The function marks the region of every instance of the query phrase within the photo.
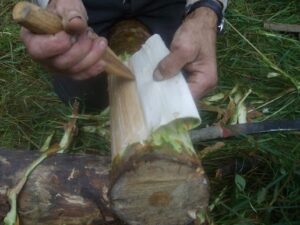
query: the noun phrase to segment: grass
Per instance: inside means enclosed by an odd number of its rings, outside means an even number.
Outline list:
[[[236,0],[231,2],[226,13],[227,22],[225,29],[225,33],[218,38],[218,49],[219,85],[211,95],[223,93],[226,97],[237,84],[242,93],[252,90],[251,94],[245,100],[247,108],[257,113],[250,119],[254,121],[300,118],[300,100],[297,83],[300,79],[300,43],[296,35],[268,31],[263,29],[263,22],[268,20],[274,22],[300,24],[300,2],[296,0],[285,1],[277,0],[268,1],[264,0]],[[225,146],[209,154],[203,158],[203,163],[211,182],[211,211],[210,215],[215,224],[231,225],[236,224],[260,224],[287,225],[300,224],[300,145],[300,134],[296,132],[282,132],[262,135],[240,137],[224,140]],[[70,107],[63,105],[52,91],[50,76],[29,58],[19,38],[19,28],[11,20],[10,12],[15,1],[2,0],[0,4],[0,104],[0,146],[4,148],[36,150],[41,147],[45,139],[54,131],[60,134],[70,112]],[[109,140],[102,136],[81,132],[72,147],[72,151],[84,152],[93,152],[99,154],[107,154],[109,150]],[[202,110],[201,114],[203,121],[203,126],[218,122],[216,113]],[[225,97],[211,104],[223,110],[228,110],[229,98]],[[199,153],[203,147],[216,143],[210,140],[197,147]],[[106,116],[99,123],[105,126]],[[81,125],[87,125],[87,121],[81,121]],[[277,76],[268,79],[269,74]]]
[[[240,90],[244,93],[251,88],[252,92],[246,100],[247,109],[255,109],[260,113],[255,116],[252,121],[284,119],[294,119],[299,118],[300,109],[299,105],[300,101],[297,83],[300,79],[300,43],[296,36],[268,31],[263,29],[263,22],[268,21],[295,24],[300,24],[300,1],[288,1],[284,4],[280,1],[266,1],[260,0],[250,1],[239,0],[231,2],[226,17],[228,21],[225,34],[219,37],[218,42],[219,75],[220,81],[215,93],[229,93],[237,83]],[[299,172],[300,152],[300,134],[296,132],[292,133],[281,133],[242,137],[224,141],[225,145],[222,149],[210,154],[202,160],[210,178],[212,190],[212,200],[220,198],[211,214],[215,223],[220,224],[300,224],[300,217],[298,213],[300,206],[300,176]],[[216,122],[216,115],[210,112],[203,112],[203,120],[207,125]],[[213,104],[225,110],[229,101],[222,100]],[[245,187],[241,188],[237,178],[239,174]],[[269,73],[278,73],[277,77],[267,78]],[[210,142],[205,145],[213,144]]]

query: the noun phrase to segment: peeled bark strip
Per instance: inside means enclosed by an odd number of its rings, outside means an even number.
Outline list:
[[[109,195],[112,210],[124,221],[131,225],[181,225],[189,223],[194,219],[188,215],[194,215],[196,211],[207,207],[209,195],[208,190],[208,183],[200,162],[193,148],[187,131],[199,123],[200,119],[186,83],[183,78],[182,74],[168,81],[158,82],[153,81],[152,74],[157,64],[168,52],[158,36],[154,36],[147,41],[143,48],[130,59],[129,63],[133,70],[137,81],[130,81],[110,76],[110,86],[112,145],[112,164],[111,185]]]
[[[110,158],[92,155],[71,155],[57,154],[47,159],[40,165],[36,168],[28,180],[18,199],[18,210],[22,225],[43,225],[59,225],[64,224],[68,225],[99,224],[119,224],[115,222],[112,223],[113,217],[110,211],[107,197],[109,178]],[[22,173],[27,166],[38,157],[39,153],[34,153],[30,151],[12,151],[0,149],[0,225],[9,208],[6,196],[7,189],[13,186],[19,179]]]
[[[148,39],[141,49],[132,56],[130,60],[130,64],[136,78],[136,83],[138,95],[143,110],[143,114],[145,118],[146,128],[148,132],[147,136],[149,136],[158,129],[176,120],[189,126],[186,130],[193,128],[200,124],[200,119],[198,111],[191,94],[186,81],[185,80],[182,73],[180,73],[169,79],[157,82],[153,80],[153,72],[162,59],[169,54],[169,50],[167,49],[159,35],[154,35]]]

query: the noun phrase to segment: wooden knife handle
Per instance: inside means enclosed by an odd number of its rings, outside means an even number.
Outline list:
[[[63,27],[61,18],[55,14],[43,9],[38,6],[28,2],[20,2],[16,4],[13,10],[13,18],[16,22],[30,30],[32,32],[38,34],[54,34],[59,32],[63,30]],[[130,70],[129,70],[108,46],[104,53],[103,58],[107,62],[105,69],[107,73],[119,76],[125,78],[133,79],[133,76]]]

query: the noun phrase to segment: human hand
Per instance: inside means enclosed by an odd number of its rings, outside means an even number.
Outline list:
[[[97,75],[104,70],[105,63],[102,59],[102,56],[107,46],[107,42],[105,38],[97,36],[87,25],[87,14],[81,0],[51,0],[47,8],[50,11],[60,16],[62,19],[64,30],[54,35],[40,35],[34,34],[25,28],[22,28],[21,33],[21,38],[25,45],[29,54],[35,60],[39,62],[47,68],[58,74],[63,74],[71,76],[73,79],[80,80],[89,78]]]
[[[202,7],[197,9],[187,16],[183,23],[176,32],[170,47],[170,54],[163,59],[159,64],[154,73],[154,79],[158,81],[170,78],[176,75],[183,68],[188,74],[187,81],[192,94],[195,99],[201,98],[217,85],[216,48],[216,38],[217,16],[210,8]]]

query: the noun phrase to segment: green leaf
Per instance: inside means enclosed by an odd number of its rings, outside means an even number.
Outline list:
[[[244,190],[246,186],[246,180],[240,175],[236,174],[235,177],[235,183],[239,191],[244,191]]]
[[[260,204],[264,202],[266,198],[267,193],[267,189],[265,188],[263,188],[258,192],[257,197],[257,203]]]

